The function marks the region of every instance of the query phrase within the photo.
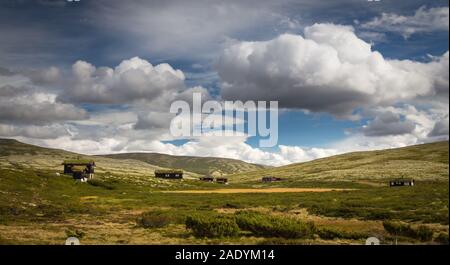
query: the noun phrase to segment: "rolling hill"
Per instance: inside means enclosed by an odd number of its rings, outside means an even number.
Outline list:
[[[362,180],[378,182],[393,178],[405,177],[412,178],[419,180],[449,180],[449,141],[443,141],[400,148],[372,151],[358,152],[348,153],[307,162],[292,164],[280,167],[266,169],[240,174],[235,174],[230,176],[231,179],[240,180],[258,180],[263,176],[271,176],[300,181],[349,181]]]
[[[258,170],[267,167],[260,165],[256,165],[233,159],[202,157],[175,156],[153,153],[136,153],[95,156],[84,155],[62,150],[41,147],[24,143],[11,139],[0,139],[0,167],[9,167],[16,166],[50,170],[60,170],[62,161],[68,159],[95,159],[97,166],[96,172],[100,173],[104,173],[108,172],[121,175],[135,175],[144,176],[153,175],[154,169],[167,168],[178,168],[184,170],[186,176],[196,177],[199,175],[210,174],[218,176],[235,173],[239,173]]]
[[[123,154],[119,154],[103,155],[103,157],[118,159],[130,159],[137,160],[162,167],[171,168],[177,168],[203,175],[210,174],[214,176],[218,176],[253,171],[261,169],[268,168],[267,166],[247,163],[243,161],[233,159],[210,157],[179,156],[175,156],[157,153],[125,153]]]
[[[62,168],[61,164],[63,160],[72,159],[92,159],[96,161],[96,174],[121,176],[122,178],[126,178],[131,182],[137,182],[145,180],[154,175],[154,170],[164,168],[154,165],[133,159],[120,160],[103,157],[83,155],[58,149],[45,148],[20,142],[12,139],[0,139],[0,169],[20,169],[25,170],[27,169],[60,172]],[[186,177],[197,177],[197,174],[190,172],[185,172]]]
[[[271,168],[231,159],[202,157],[176,156],[154,153],[132,153],[95,156],[88,156],[62,150],[41,147],[27,144],[11,139],[0,139],[0,167],[16,167],[52,170],[60,170],[62,160],[80,158],[97,160],[97,173],[111,173],[119,175],[137,176],[146,177],[153,174],[155,169],[164,168],[180,168],[186,171],[187,176],[197,177],[206,174],[212,174],[217,176],[228,174],[229,178],[235,182],[259,180],[263,176],[273,176],[296,181],[365,181],[376,182],[388,179],[402,177],[414,178],[418,180],[449,180],[448,141],[425,144],[392,149],[348,153],[307,162]]]

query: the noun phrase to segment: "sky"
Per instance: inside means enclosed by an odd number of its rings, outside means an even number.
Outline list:
[[[449,12],[448,1],[341,0],[337,1],[289,0],[204,1],[81,0],[76,2],[63,0],[5,0],[0,2],[0,137],[17,139],[27,143],[88,154],[135,152],[156,152],[177,155],[227,157],[255,163],[277,166],[306,161],[347,152],[392,148],[449,139]],[[193,92],[201,93],[204,99],[242,101],[279,101],[278,145],[268,148],[259,147],[260,138],[243,134],[233,137],[173,137],[168,130],[173,116],[169,111],[171,103],[177,100],[192,101]]]

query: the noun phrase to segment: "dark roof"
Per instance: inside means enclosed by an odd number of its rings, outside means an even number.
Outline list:
[[[413,179],[408,179],[401,178],[397,179],[393,179],[389,181],[393,182],[391,181],[398,182],[411,182],[415,180]]]
[[[69,160],[64,160],[62,164],[65,165],[91,165],[95,164],[94,160],[82,159],[73,159]]]
[[[170,170],[172,169],[162,169],[158,170],[155,170],[155,173],[168,174],[182,174],[183,172],[183,170],[176,169]]]

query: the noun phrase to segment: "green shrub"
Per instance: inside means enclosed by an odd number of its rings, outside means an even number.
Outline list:
[[[398,222],[388,221],[384,221],[383,224],[384,229],[391,235],[402,236],[413,237],[411,236],[415,233],[414,232],[410,225],[405,224]]]
[[[436,238],[435,241],[440,243],[441,244],[445,245],[449,245],[449,235],[446,233],[442,233],[444,232],[440,233]]]
[[[349,218],[351,218],[359,216],[358,211],[349,207],[341,206],[317,205],[312,205],[312,206],[308,208],[308,212],[315,215],[320,215],[336,217]]]
[[[316,231],[320,238],[325,239],[336,239],[334,238],[348,239],[359,240],[357,239],[367,238],[368,236],[367,234],[361,233],[343,231],[329,228],[319,228],[321,229],[316,229]]]
[[[195,237],[229,237],[236,236],[239,232],[239,228],[234,219],[224,216],[203,216],[193,215],[187,217],[185,223],[187,229],[191,229]]]
[[[18,207],[14,206],[0,206],[0,216],[6,216],[10,215],[12,216],[16,216],[20,215],[24,213],[24,210]]]
[[[85,236],[85,232],[82,231],[77,229],[69,229],[64,232],[66,232],[66,236],[69,237],[75,237],[79,239],[83,238]]]
[[[172,223],[175,223],[176,221],[173,215],[172,216],[169,212],[163,211],[152,211],[150,212],[146,212],[141,215],[137,220],[138,227],[139,226],[140,226],[144,228],[161,228],[166,226]]]
[[[33,210],[37,211],[42,214],[43,217],[48,218],[58,219],[62,217],[64,213],[63,209],[59,206],[46,204],[40,204]]]
[[[258,242],[258,245],[309,245],[314,244],[314,239],[290,239],[275,237],[271,238],[268,238]]]
[[[297,238],[312,238],[314,234],[315,228],[314,223],[310,222],[305,222],[292,218],[285,218],[261,214],[259,213],[245,211],[247,212],[238,212],[236,215],[236,222],[240,229],[252,232],[255,236],[270,237]]]
[[[415,230],[415,236],[414,238],[418,239],[425,242],[426,241],[430,241],[433,237],[433,230],[426,226],[422,225]]]
[[[392,213],[389,212],[383,209],[375,209],[377,210],[372,210],[365,215],[364,219],[369,220],[384,220],[392,218]]]
[[[93,186],[97,187],[101,187],[106,189],[111,190],[115,189],[115,186],[113,184],[103,181],[96,179],[90,179],[86,182]]]
[[[414,228],[410,225],[398,222],[388,221],[384,221],[383,226],[386,231],[392,235],[397,236],[401,236],[408,237],[416,239],[423,241],[429,241],[432,239],[433,235],[433,230],[426,226],[422,225],[417,228]]]
[[[341,231],[333,230],[334,229],[320,228],[322,229],[317,229],[317,234],[318,234],[320,238],[325,239],[331,239],[340,238],[341,236]]]
[[[227,203],[223,205],[223,209],[224,208],[236,209],[241,208],[238,204],[231,203]]]

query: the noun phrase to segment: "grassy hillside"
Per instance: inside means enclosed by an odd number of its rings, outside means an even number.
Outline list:
[[[418,145],[401,148],[373,151],[349,153],[302,163],[298,163],[280,167],[233,175],[229,178],[243,180],[258,180],[263,176],[272,176],[279,177],[296,181],[374,181],[372,182],[384,181],[388,179],[402,177],[413,178],[417,180],[443,180],[447,181],[449,178],[449,159],[448,161],[449,150],[448,141]]]
[[[119,178],[123,178],[131,182],[137,182],[148,181],[154,174],[154,170],[163,168],[151,164],[136,160],[129,159],[123,160],[117,160],[109,158],[93,156],[82,155],[75,153],[57,149],[45,148],[27,144],[11,139],[0,139],[0,168],[7,169],[20,169],[43,170],[55,172],[59,172],[63,169],[61,164],[63,160],[72,159],[92,159],[96,161],[96,174]],[[197,177],[196,173],[185,172],[187,177]]]
[[[227,175],[229,174],[246,172],[266,168],[265,166],[247,163],[239,160],[222,158],[208,157],[176,156],[156,153],[126,153],[124,154],[120,154],[104,155],[103,157],[118,159],[132,159],[167,168],[177,168],[204,175],[207,174],[211,174],[215,176]]]
[[[0,139],[0,156],[24,155],[53,155],[57,154],[64,155],[76,155],[70,152],[56,149],[46,148],[41,147],[23,143],[13,139]]]

